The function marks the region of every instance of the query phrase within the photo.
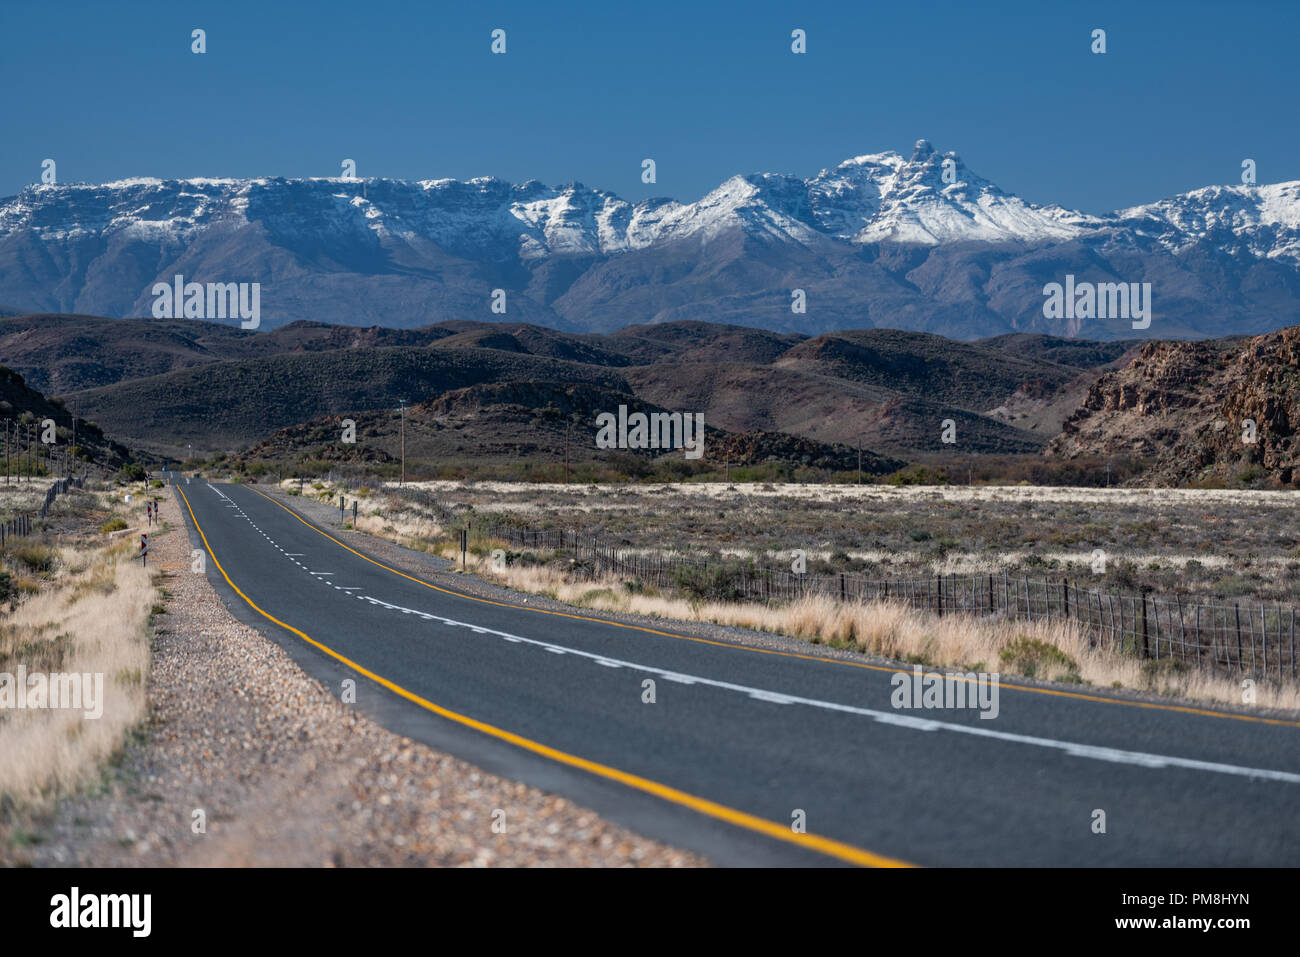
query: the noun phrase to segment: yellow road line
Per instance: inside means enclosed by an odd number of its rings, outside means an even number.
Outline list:
[[[294,510],[249,486],[244,486],[286,512],[312,530],[364,560],[413,582],[443,593],[485,604],[601,624],[746,652],[781,656],[896,674],[900,667],[879,665],[774,649],[768,649],[664,631],[644,626],[484,598],[427,582],[367,556],[335,538],[305,519]],[[1100,695],[1020,685],[1002,681],[1000,687],[1005,689],[1112,705],[1173,712],[1271,725],[1300,728],[1300,721],[1233,713],[1183,705],[1128,700]]]
[[[260,608],[231,580],[209,543],[183,490],[176,486],[212,560],[226,582],[248,605],[264,617],[294,634],[351,669],[404,698],[444,718],[555,761],[625,785],[725,822],[858,865],[876,867],[910,867],[914,865],[816,834],[794,832],[787,826],[680,790],[644,777],[568,753],[440,706],[369,670]]]

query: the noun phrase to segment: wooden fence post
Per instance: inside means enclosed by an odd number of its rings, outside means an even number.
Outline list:
[[[1181,597],[1176,595],[1175,599],[1177,603],[1180,630],[1180,654],[1181,660],[1186,660],[1186,647],[1185,626],[1181,604]]]
[[[1234,610],[1237,638],[1238,666],[1238,670],[1244,670],[1244,655],[1242,650],[1240,620],[1239,603],[1234,603]]]
[[[1296,678],[1296,657],[1295,644],[1294,621],[1295,614],[1294,609],[1290,609],[1290,625],[1289,629],[1290,633],[1290,667],[1292,679]]]
[[[1147,597],[1144,592],[1137,600],[1141,600],[1141,626],[1142,648],[1142,658],[1146,659],[1150,657],[1147,608]]]
[[[1160,632],[1159,625],[1160,609],[1158,601],[1153,597],[1151,600],[1152,612],[1154,622],[1155,654],[1154,656],[1158,661],[1160,657]]]

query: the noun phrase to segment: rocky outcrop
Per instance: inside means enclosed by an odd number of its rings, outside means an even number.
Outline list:
[[[1123,456],[1149,460],[1143,480],[1163,484],[1214,482],[1293,485],[1300,476],[1300,456],[1295,433],[1300,424],[1300,326],[1261,336],[1209,342],[1150,342],[1127,367],[1104,374],[1094,383],[1081,407],[1063,423],[1062,433],[1049,444],[1045,454],[1063,458]]]

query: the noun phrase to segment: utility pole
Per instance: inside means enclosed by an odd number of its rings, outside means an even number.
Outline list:
[[[569,449],[571,422],[566,422],[565,458],[565,484],[568,484],[570,480],[570,464]]]
[[[399,481],[399,487],[404,486],[405,466],[404,424],[404,414],[406,403],[406,399],[399,399],[399,412],[401,419],[401,473]]]

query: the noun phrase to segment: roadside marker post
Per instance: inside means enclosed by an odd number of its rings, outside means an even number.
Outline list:
[[[353,513],[352,518],[352,523],[353,531],[357,529],[358,502],[354,498],[352,510]]]
[[[147,566],[148,543],[147,534],[141,534],[140,551],[142,562],[142,566]]]
[[[467,529],[462,529],[460,533],[460,541],[462,556],[462,570],[466,569],[467,536]]]

